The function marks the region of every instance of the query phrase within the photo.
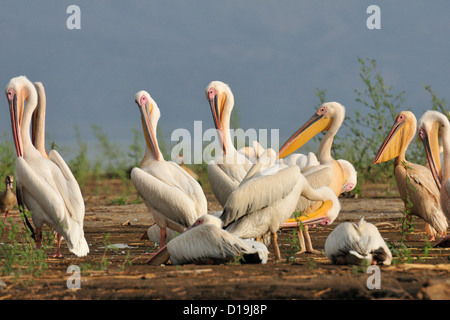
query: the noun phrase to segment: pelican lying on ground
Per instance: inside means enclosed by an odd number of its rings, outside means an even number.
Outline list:
[[[14,179],[12,175],[7,175],[5,179],[5,191],[4,191],[0,193],[0,208],[1,212],[6,214],[5,215],[3,221],[4,222],[5,222],[10,210],[14,208],[15,205],[17,205],[17,201],[16,196],[12,190],[13,188],[13,183]]]
[[[339,224],[329,235],[326,240],[324,249],[327,256],[333,264],[350,264],[361,265],[365,261],[369,264],[379,264],[390,265],[392,261],[392,254],[376,227],[372,224],[365,221],[363,216],[358,223],[346,222]]]
[[[156,264],[166,263],[169,258],[171,263],[176,265],[192,263],[199,264],[218,264],[241,259],[243,263],[267,263],[268,251],[264,244],[254,241],[241,239],[234,235],[222,229],[222,221],[214,215],[207,214],[197,219],[191,227],[187,228],[184,232],[167,243],[167,246],[158,252],[155,257],[150,259],[147,263]]]
[[[44,223],[48,225],[65,238],[69,250],[79,257],[86,256],[90,250],[84,236],[83,223],[85,212],[84,201],[78,184],[69,168],[57,151],[52,150],[47,158],[43,157],[41,153],[33,146],[30,135],[30,124],[34,110],[36,109],[38,98],[36,90],[32,83],[25,76],[11,79],[5,90],[10,109],[12,129],[17,154],[16,165],[16,188],[19,206],[23,203],[32,213],[32,219],[36,228],[36,245],[39,249],[41,245],[42,228]],[[61,257],[59,240],[57,250],[53,256]]]
[[[374,164],[387,161],[394,159],[394,173],[400,195],[405,205],[406,211],[418,216],[424,220],[432,228],[426,228],[431,237],[430,241],[434,241],[436,234],[441,235],[445,234],[448,224],[439,202],[439,190],[433,179],[433,175],[429,169],[421,165],[415,164],[407,161],[405,157],[406,151],[415,134],[416,128],[416,118],[412,112],[408,111],[401,111],[396,119],[393,126],[380,147],[373,162]],[[408,204],[412,202],[412,206]]]
[[[292,215],[295,210],[300,195],[312,201],[323,201],[327,205],[329,199],[333,205],[327,210],[327,214],[312,215],[308,217],[303,217],[303,224],[311,222],[329,224],[335,220],[340,210],[340,204],[337,197],[329,187],[323,187],[316,189],[312,188],[297,166],[284,167],[280,165],[274,165],[276,155],[272,149],[268,149],[251,168],[237,189],[231,193],[225,205],[221,217],[224,229],[241,238],[247,239],[260,237],[270,232],[276,260],[281,258],[277,240],[277,232],[281,224]]]
[[[206,87],[206,97],[209,102],[214,122],[221,144],[222,150],[208,165],[208,176],[212,191],[223,208],[229,196],[239,185],[252,165],[252,162],[244,155],[236,150],[231,137],[230,128],[230,118],[232,110],[234,106],[234,96],[229,86],[222,82],[218,81],[213,81]]]
[[[144,157],[140,164],[140,168],[136,167],[131,170],[131,179],[136,188],[152,215],[156,223],[160,228],[160,246],[164,246],[166,242],[166,228],[169,228],[180,233],[195,222],[197,218],[207,213],[207,200],[200,185],[196,180],[177,164],[171,161],[165,161],[159,148],[156,133],[157,124],[160,117],[160,111],[156,103],[146,91],[139,91],[135,96],[135,101],[140,109],[143,129],[146,142],[146,149]]]

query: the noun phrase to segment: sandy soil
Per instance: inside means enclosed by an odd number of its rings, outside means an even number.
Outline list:
[[[32,282],[26,274],[19,278],[13,275],[0,276],[0,299],[16,300],[55,299],[120,300],[151,299],[176,300],[204,299],[208,300],[227,299],[237,300],[312,299],[400,299],[405,300],[428,299],[450,299],[450,248],[432,248],[426,254],[425,244],[422,240],[425,234],[423,221],[417,219],[411,241],[407,242],[411,258],[411,262],[380,267],[381,289],[369,289],[367,284],[370,274],[357,267],[332,265],[323,253],[324,243],[329,232],[338,224],[345,221],[358,221],[362,215],[370,222],[377,224],[382,235],[388,242],[397,244],[400,239],[399,233],[402,202],[397,198],[341,198],[342,210],[336,222],[330,226],[313,228],[310,232],[315,249],[320,250],[321,254],[304,254],[292,256],[291,244],[294,237],[292,229],[279,230],[283,260],[277,263],[271,257],[266,265],[242,265],[238,264],[173,266],[173,265],[150,266],[143,263],[148,259],[147,252],[154,252],[158,249],[148,240],[140,240],[141,236],[153,221],[144,204],[111,204],[114,196],[97,195],[86,197],[85,235],[91,251],[87,257],[78,258],[69,252],[63,242],[63,259],[47,258],[49,270]],[[68,289],[67,280],[72,275],[66,271],[70,265],[81,266],[81,289]],[[209,211],[221,209],[212,195],[208,193]],[[121,248],[114,250],[105,250],[105,234],[109,234],[109,242]],[[19,222],[17,211],[10,215]],[[102,257],[107,257],[107,265],[102,265]],[[111,181],[109,188],[116,182]],[[129,201],[135,200],[130,196]]]

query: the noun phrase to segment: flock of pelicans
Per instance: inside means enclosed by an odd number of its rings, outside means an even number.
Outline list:
[[[275,259],[281,259],[276,233],[282,227],[297,226],[301,252],[315,252],[307,229],[314,224],[327,225],[334,222],[340,210],[339,194],[354,189],[357,177],[355,169],[348,161],[333,159],[331,153],[333,139],[345,118],[345,108],[337,102],[324,103],[304,125],[288,139],[278,152],[272,149],[265,150],[256,142],[250,147],[235,150],[230,132],[230,117],[235,101],[229,86],[219,81],[213,81],[207,86],[205,94],[209,104],[222,149],[208,165],[208,175],[212,190],[224,210],[214,213],[208,213],[206,197],[199,183],[176,163],[164,160],[156,138],[156,128],[161,114],[157,104],[145,90],[135,94],[135,101],[139,108],[146,145],[145,155],[140,164],[131,171],[131,179],[154,219],[155,223],[145,234],[161,247],[147,262],[151,264],[165,263],[170,259],[171,264],[198,263],[219,263],[241,258],[246,262],[266,263],[268,256],[267,246],[271,241]],[[61,257],[60,245],[63,237],[71,252],[80,257],[89,254],[89,246],[84,236],[83,225],[85,210],[83,198],[78,183],[67,165],[57,151],[46,152],[44,140],[45,132],[45,92],[41,82],[32,83],[24,76],[10,79],[5,91],[10,110],[12,131],[17,157],[15,164],[16,196],[11,192],[13,176],[6,177],[7,190],[0,195],[0,204],[6,219],[8,199],[16,198],[20,209],[25,206],[31,212],[34,227],[26,220],[37,247],[41,246],[43,224],[50,226],[57,235],[57,249],[53,257]],[[416,132],[417,120],[412,112],[401,111],[375,157],[374,164],[394,159],[394,172],[401,197],[412,213],[423,219],[426,224],[426,231],[432,240],[445,236],[450,216],[450,127],[448,117],[436,111],[426,111],[419,121],[418,134],[424,145],[429,167],[406,162],[405,153]],[[346,264],[366,262],[376,264],[391,264],[392,254],[375,226],[362,218],[358,223],[345,222],[337,226],[329,235],[325,244],[325,253],[334,264]],[[293,153],[314,136],[326,130],[316,157],[312,152],[306,155]]]

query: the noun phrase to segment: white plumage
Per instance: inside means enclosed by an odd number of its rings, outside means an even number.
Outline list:
[[[314,201],[324,201],[331,200],[332,204],[325,224],[331,223],[335,220],[340,210],[340,204],[337,197],[329,187],[323,187],[313,190],[297,166],[288,167],[274,164],[276,154],[272,149],[268,149],[258,160],[249,171],[247,175],[239,186],[229,197],[225,205],[221,218],[225,229],[241,238],[256,238],[270,232],[275,252],[276,259],[280,259],[280,254],[278,246],[276,233],[282,223],[292,215],[295,210],[300,195]]]
[[[231,136],[230,129],[230,118],[232,110],[234,106],[234,97],[229,86],[222,82],[218,81],[213,81],[206,87],[206,97],[209,102],[215,126],[222,145],[222,149],[208,165],[208,175],[212,191],[221,205],[224,206],[229,196],[238,186],[253,163],[246,156],[235,149]]]
[[[5,91],[10,107],[13,135],[18,156],[16,160],[16,176],[19,204],[23,200],[24,204],[32,213],[32,219],[36,228],[36,244],[40,248],[42,227],[44,223],[51,227],[66,240],[69,250],[78,256],[85,256],[90,251],[84,235],[83,224],[85,212],[84,201],[78,184],[69,168],[57,151],[53,150],[49,153],[49,158],[44,157],[33,145],[29,134],[32,115],[37,105],[37,92],[32,83],[25,76],[10,79]],[[60,241],[55,256],[61,256],[59,249]],[[25,99],[27,103],[25,109]]]
[[[198,182],[182,168],[172,161],[165,161],[160,151],[156,137],[156,131],[157,125],[160,115],[159,109],[156,103],[146,91],[141,91],[135,94],[135,100],[140,110],[143,129],[146,142],[146,149],[144,157],[140,164],[140,168],[136,167],[131,170],[131,179],[136,188],[160,229],[160,245],[163,246],[166,240],[166,228],[169,228],[180,233],[184,231],[186,227],[192,225],[197,218],[207,213],[207,201],[202,189]]]
[[[168,242],[167,249],[170,255],[170,263],[175,264],[200,263],[222,263],[243,257],[243,262],[254,262],[263,263],[267,262],[268,250],[262,243],[256,243],[255,241],[243,240],[232,234],[222,229],[222,220],[212,215],[208,214],[201,217],[188,229],[183,233]]]
[[[328,236],[325,243],[325,253],[333,264],[362,264],[365,260],[369,264],[379,264],[390,265],[392,260],[392,254],[375,225],[365,221],[363,216],[358,223],[346,222],[339,224]]]

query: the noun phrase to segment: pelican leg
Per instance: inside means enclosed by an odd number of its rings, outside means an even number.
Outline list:
[[[435,241],[436,239],[435,240],[435,235],[431,227],[428,223],[425,222],[425,230],[427,234],[429,237],[428,241]],[[419,241],[426,241],[426,239],[422,239]]]
[[[306,252],[305,240],[304,235],[302,228],[299,223],[299,225],[297,227],[297,235],[299,243],[300,251],[294,254],[301,254],[305,252]]]
[[[57,249],[55,253],[51,255],[51,257],[56,258],[62,258],[62,253],[61,255],[60,248],[62,239],[62,235],[58,234],[57,234],[56,238],[57,242]]]
[[[281,259],[280,249],[279,248],[277,240],[277,234],[276,232],[272,232],[272,245],[274,249],[275,256],[275,260],[277,260],[277,261]]]
[[[37,228],[36,231],[35,235],[36,239],[36,248],[39,249],[41,248],[42,234],[42,228]]]
[[[165,246],[166,244],[166,228],[164,227],[162,228],[160,228],[160,248]]]
[[[305,226],[304,235],[306,247],[306,252],[311,253],[319,254],[321,252],[313,248],[311,239],[309,233],[309,228],[306,224]]]

